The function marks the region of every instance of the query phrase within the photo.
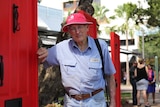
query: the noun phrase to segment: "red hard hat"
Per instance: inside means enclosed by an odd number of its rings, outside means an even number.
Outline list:
[[[67,26],[75,24],[89,24],[87,25],[92,24],[94,24],[92,22],[88,22],[84,15],[80,13],[74,13],[69,16],[68,17],[66,21],[66,23],[63,27],[63,31],[65,32],[69,31],[68,30]]]

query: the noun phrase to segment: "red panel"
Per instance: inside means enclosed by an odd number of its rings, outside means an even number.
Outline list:
[[[111,39],[110,43],[111,47],[111,50],[112,60],[116,69],[115,80],[116,78],[116,86],[117,84],[116,91],[116,107],[121,107],[121,102],[120,97],[121,99],[120,86],[120,82],[121,84],[120,79],[121,75],[120,70],[120,42],[119,37],[116,33],[112,32],[110,33]]]
[[[0,107],[5,107],[5,101],[14,99],[18,98],[22,98],[22,106],[25,107],[38,107],[38,75],[37,58],[36,54],[37,48],[37,34],[37,0],[23,0],[23,2],[20,0],[2,0],[0,4],[0,13],[2,14],[0,18],[0,24],[1,22],[0,31],[0,53],[3,57],[4,69],[4,82],[3,86],[0,86]],[[18,10],[19,16],[18,21],[20,28],[20,30],[13,33],[13,22],[12,9],[14,3],[18,6]]]
[[[6,67],[6,65],[9,65],[9,31],[8,33],[9,28],[8,27],[10,23],[8,17],[9,19],[9,4],[6,2],[2,3],[0,3],[0,13],[1,11],[0,22],[1,26],[0,27],[0,55],[4,56],[3,57],[4,69],[5,71],[9,71],[9,67]],[[0,96],[3,96],[5,99],[9,94],[9,85],[6,85],[10,83],[9,82],[7,78],[9,78],[9,74],[8,76],[5,72],[4,74],[4,78],[5,77],[3,81],[3,88],[1,85],[0,90]],[[0,97],[0,107],[3,107],[1,102],[2,100]]]

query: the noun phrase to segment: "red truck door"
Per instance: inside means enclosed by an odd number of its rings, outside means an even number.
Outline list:
[[[0,7],[0,14],[1,12],[0,19],[0,107],[38,107],[38,75],[37,58],[36,54],[37,48],[37,15],[37,0],[1,0]]]

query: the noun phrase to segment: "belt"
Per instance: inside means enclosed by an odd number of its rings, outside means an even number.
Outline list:
[[[79,101],[82,100],[88,99],[89,98],[102,91],[104,89],[101,88],[99,89],[94,91],[88,94],[79,94],[73,95],[69,95],[68,91],[67,94],[67,95]]]

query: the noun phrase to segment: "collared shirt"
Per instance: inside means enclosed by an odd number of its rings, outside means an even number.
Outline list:
[[[53,65],[60,65],[60,67],[62,78],[62,82],[65,88],[71,95],[76,94],[82,94],[89,93],[100,88],[104,88],[105,84],[102,73],[102,64],[100,55],[93,38],[92,39],[89,35],[88,38],[88,46],[85,51],[81,51],[72,39],[65,40],[52,47],[48,49],[48,56],[46,60],[48,65],[50,66]],[[109,54],[108,47],[107,43],[103,40],[98,39],[101,45],[101,46],[104,59],[104,64],[105,74],[113,74],[116,72],[113,64]]]

